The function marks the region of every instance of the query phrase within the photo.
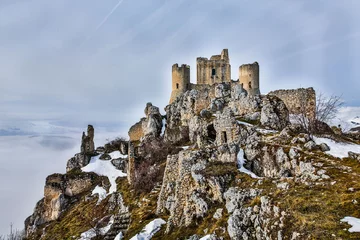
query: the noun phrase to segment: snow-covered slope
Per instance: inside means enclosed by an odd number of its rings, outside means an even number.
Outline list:
[[[338,112],[336,118],[331,121],[330,124],[334,126],[342,125],[341,126],[344,132],[345,131],[349,131],[351,128],[360,127],[360,107],[341,107]]]
[[[95,156],[91,158],[90,163],[86,166],[82,168],[82,171],[87,172],[93,172],[101,176],[107,176],[110,182],[111,186],[109,190],[109,194],[116,192],[117,188],[116,179],[119,177],[124,177],[127,175],[126,174],[119,170],[115,168],[111,161],[104,161],[100,159],[99,160],[100,154],[99,156]]]

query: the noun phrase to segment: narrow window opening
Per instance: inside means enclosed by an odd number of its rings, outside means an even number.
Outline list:
[[[216,74],[216,69],[212,69],[212,76],[215,76]]]
[[[222,133],[222,141],[223,143],[227,143],[227,134],[224,130]]]
[[[176,89],[179,89],[179,85],[180,84],[176,83]]]
[[[250,80],[249,85],[249,89],[252,89],[252,82]]]
[[[216,138],[216,131],[213,124],[211,124],[207,126],[207,132],[208,138],[208,142],[213,143],[215,142]]]

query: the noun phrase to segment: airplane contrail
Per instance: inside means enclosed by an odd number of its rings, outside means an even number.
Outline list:
[[[105,24],[110,17],[124,1],[125,0],[120,0],[112,9],[107,15],[96,28],[93,33],[92,33],[79,45],[80,47],[83,46],[84,43],[91,39],[94,34]]]
[[[125,0],[120,0],[109,13],[97,27],[96,26],[95,32],[101,28],[106,22],[109,18],[117,9],[122,3]]]

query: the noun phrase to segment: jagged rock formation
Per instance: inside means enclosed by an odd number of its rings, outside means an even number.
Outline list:
[[[129,141],[119,138],[95,149],[94,140],[94,128],[89,124],[87,134],[83,134],[80,152],[67,162],[67,174],[54,174],[47,178],[44,191],[44,198],[38,202],[33,213],[25,222],[27,239],[84,239],[86,234],[90,234],[89,239],[118,239],[122,236],[129,240],[154,219],[162,218],[167,227],[156,226],[151,233],[155,239],[200,239],[206,235],[207,239],[352,239],[359,237],[343,230],[346,226],[338,218],[358,213],[358,206],[360,182],[359,153],[346,151],[346,157],[341,160],[331,152],[333,145],[324,143],[306,133],[302,126],[289,122],[289,113],[296,113],[304,92],[311,95],[313,90],[277,91],[267,95],[259,95],[258,63],[240,68],[241,81],[232,81],[228,71],[224,74],[218,71],[224,61],[226,69],[230,69],[227,50],[221,55],[216,55],[202,66],[201,80],[212,84],[190,84],[187,66],[174,65],[175,79],[182,82],[173,82],[172,103],[165,107],[166,116],[161,115],[158,107],[148,102],[144,110],[145,116],[129,129]],[[89,161],[93,162],[95,158],[104,169],[104,163],[124,172],[117,180],[94,173],[84,173]],[[355,133],[343,133],[339,131],[337,135],[330,129],[327,133],[333,138],[355,146],[360,143]],[[204,79],[212,70],[211,60],[215,61],[213,79]],[[310,98],[307,107],[314,108]]]
[[[68,160],[66,170],[68,172],[74,169],[78,169],[85,166],[89,163],[91,156],[93,156],[95,152],[94,137],[94,129],[92,125],[89,125],[87,129],[87,136],[84,131],[82,137],[80,153],[74,154],[76,155],[72,158]]]
[[[96,174],[90,173],[79,173],[77,174],[66,175],[60,174],[54,174],[47,177],[44,189],[44,198],[39,201],[36,205],[34,212],[25,222],[25,227],[26,235],[30,235],[36,231],[38,227],[44,224],[58,219],[63,211],[67,208],[72,201],[76,200],[77,196],[91,188],[99,180]]]

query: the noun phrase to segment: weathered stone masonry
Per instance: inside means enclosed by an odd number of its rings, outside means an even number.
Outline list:
[[[297,114],[304,113],[304,109],[309,118],[315,118],[316,110],[316,93],[314,89],[312,88],[298,88],[300,89],[290,90],[279,90],[270,92],[269,95],[273,95],[276,96],[282,100],[285,104],[288,109],[290,114]]]
[[[185,64],[181,65],[175,64],[172,67],[172,91],[169,103],[170,104],[176,100],[180,95],[189,90],[195,89],[199,89],[199,86],[209,85],[213,85],[218,83],[231,82],[242,85],[242,88],[246,90],[249,95],[260,95],[259,78],[259,64],[256,62],[252,64],[246,64],[239,67],[239,80],[231,80],[231,67],[228,49],[224,49],[220,55],[213,55],[210,59],[202,57],[197,58],[197,80],[196,84],[190,83],[190,66]]]

